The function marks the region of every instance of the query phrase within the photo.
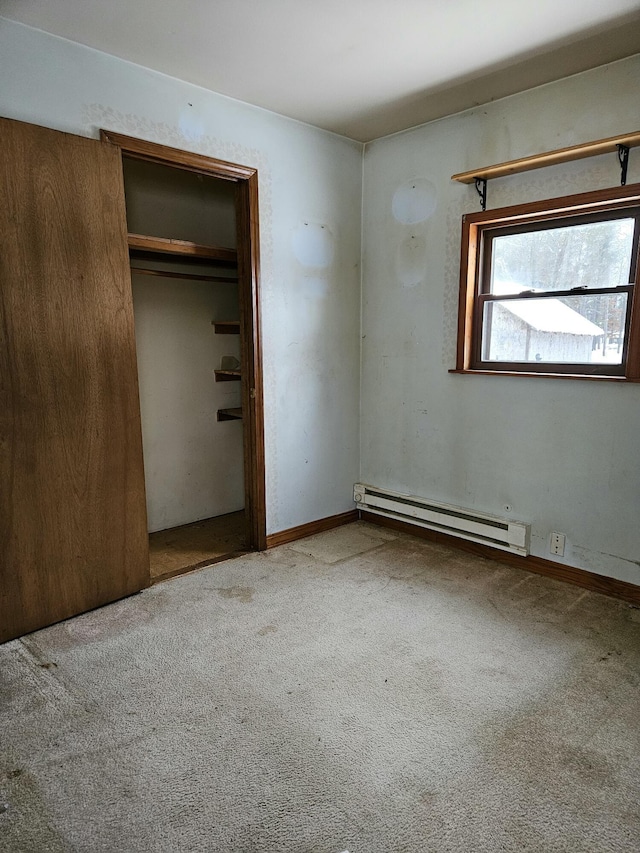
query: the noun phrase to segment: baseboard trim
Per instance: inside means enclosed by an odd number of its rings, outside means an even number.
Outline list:
[[[430,530],[417,525],[361,510],[360,516],[363,520],[381,526],[405,532],[418,537],[444,544],[507,564],[515,568],[524,569],[531,572],[576,585],[586,589],[620,599],[636,605],[640,605],[640,586],[613,578],[602,576],[586,570],[565,565],[536,556],[522,556],[495,549],[490,546],[475,543],[446,534]]]
[[[276,533],[267,535],[266,540],[266,545],[267,549],[301,539],[314,534],[335,528],[359,520],[359,513],[357,508],[343,513],[309,522],[298,526],[280,531]]]

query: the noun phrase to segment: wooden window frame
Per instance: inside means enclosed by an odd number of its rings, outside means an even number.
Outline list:
[[[457,358],[454,373],[564,378],[640,382],[640,265],[637,226],[634,236],[631,267],[633,278],[631,285],[617,290],[626,290],[630,295],[627,306],[628,336],[622,365],[590,365],[508,362],[484,362],[480,359],[482,305],[486,298],[482,283],[491,265],[487,256],[485,235],[496,236],[504,229],[511,233],[561,224],[568,225],[589,218],[593,221],[623,216],[625,211],[634,209],[632,215],[636,218],[640,204],[640,184],[635,184],[464,215],[462,219],[462,236]],[[564,290],[553,295],[568,295]]]

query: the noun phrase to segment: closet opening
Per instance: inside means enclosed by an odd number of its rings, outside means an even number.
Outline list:
[[[265,548],[264,452],[258,280],[257,170],[103,131],[101,137],[121,147],[127,215],[143,445],[150,554],[150,581],[155,581],[247,551]]]

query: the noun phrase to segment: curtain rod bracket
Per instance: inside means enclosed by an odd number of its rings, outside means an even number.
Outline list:
[[[629,156],[630,147],[623,144],[617,144],[618,159],[621,167],[621,187],[626,185]]]
[[[482,211],[486,210],[487,181],[487,179],[485,178],[474,177],[474,181],[476,190],[480,198],[481,207]]]

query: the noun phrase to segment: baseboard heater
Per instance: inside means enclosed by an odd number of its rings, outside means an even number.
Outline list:
[[[402,521],[503,550],[527,556],[529,552],[530,526],[527,524],[425,499],[420,497],[402,494],[362,484],[354,484],[354,500],[360,510]]]

